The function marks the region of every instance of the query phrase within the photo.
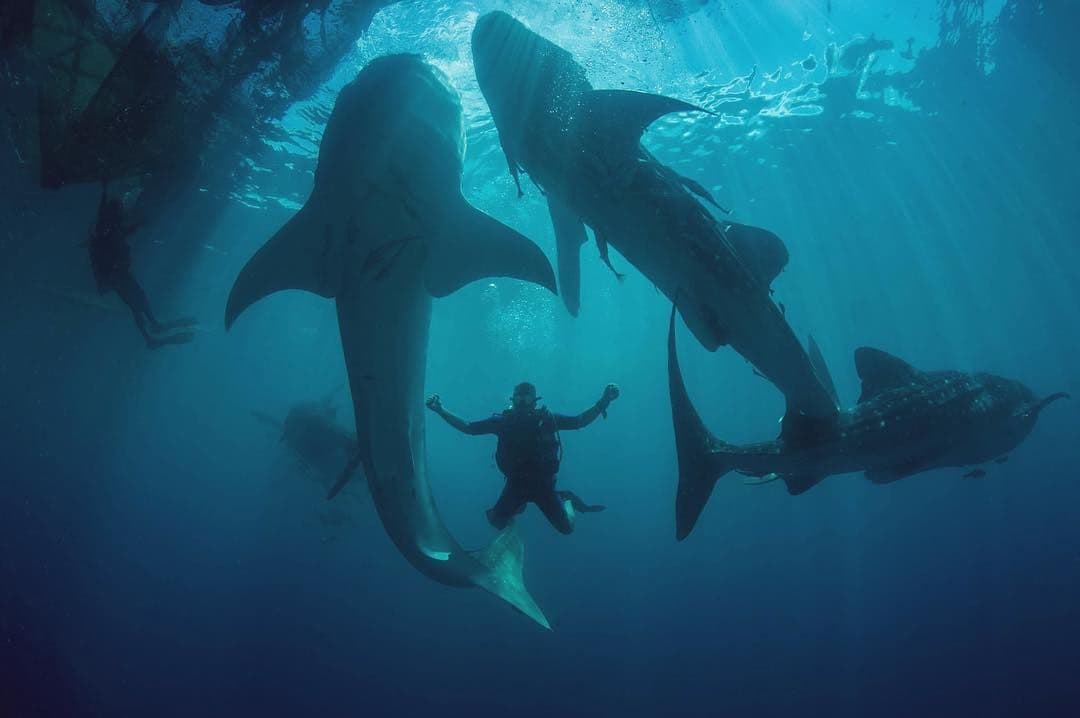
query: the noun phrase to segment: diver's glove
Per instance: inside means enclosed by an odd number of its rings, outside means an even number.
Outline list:
[[[440,396],[435,394],[427,399],[425,403],[428,409],[432,410],[433,412],[441,414],[442,408]]]
[[[603,394],[597,405],[600,410],[602,416],[606,419],[607,417],[607,410],[611,402],[618,398],[620,394],[618,386],[612,383],[607,385],[604,390]]]

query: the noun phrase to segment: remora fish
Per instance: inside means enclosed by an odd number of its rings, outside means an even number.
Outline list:
[[[985,373],[968,374],[955,371],[922,372],[884,351],[863,347],[855,351],[855,365],[863,387],[857,405],[840,413],[836,423],[821,423],[818,434],[798,434],[786,426],[776,441],[739,447],[716,439],[706,428],[688,396],[679,367],[675,339],[675,310],[671,311],[668,342],[669,385],[680,477],[676,500],[676,534],[679,541],[687,536],[698,519],[718,478],[732,470],[751,476],[783,479],[790,494],[801,494],[829,475],[862,471],[874,483],[887,483],[928,470],[982,464],[1018,446],[1032,430],[1043,407],[1069,394],[1056,393],[1040,400],[1020,382]]]
[[[471,38],[477,81],[489,105],[511,173],[516,179],[524,169],[546,195],[556,237],[561,294],[571,314],[577,313],[579,298],[579,251],[586,238],[585,224],[591,227],[604,260],[610,242],[673,302],[700,343],[711,351],[728,343],[785,394],[790,416],[834,417],[837,409],[780,310],[771,300],[769,285],[788,261],[787,249],[775,234],[755,227],[717,221],[697,198],[715,203],[701,184],[681,176],[658,161],[640,145],[640,136],[649,124],[667,113],[702,109],[679,100],[638,92],[592,89],[581,66],[566,52],[503,12],[492,12],[479,18]]]
[[[469,205],[460,193],[465,131],[459,97],[444,75],[413,55],[394,55],[372,60],[340,94],[323,135],[313,191],[304,207],[254,255],[239,276],[228,300],[226,326],[256,300],[280,289],[303,289],[336,300],[341,338],[354,406],[359,454],[381,522],[398,549],[424,575],[448,586],[485,588],[545,627],[550,627],[522,580],[522,546],[512,527],[482,551],[465,551],[451,536],[438,515],[426,477],[423,391],[432,296],[443,297],[475,279],[505,275],[535,282],[554,291],[554,275],[543,253],[532,242]]]

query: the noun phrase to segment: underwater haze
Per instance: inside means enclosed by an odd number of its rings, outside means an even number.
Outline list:
[[[1080,6],[1067,0],[453,0],[379,2],[333,61],[289,75],[300,54],[275,54],[283,80],[267,80],[268,61],[252,62],[221,105],[175,103],[149,133],[156,160],[123,160],[146,178],[140,200],[145,223],[131,241],[135,271],[161,314],[199,317],[192,342],[149,351],[116,295],[98,296],[84,246],[107,177],[69,179],[49,188],[26,149],[26,119],[39,109],[33,48],[1,58],[0,173],[0,716],[720,716],[1080,716],[1080,488],[1073,486],[1080,463],[1080,69],[1074,44]],[[225,301],[243,265],[309,198],[324,128],[338,93],[371,60],[390,53],[420,53],[461,92],[467,139],[461,191],[470,203],[534,241],[555,265],[555,239],[543,193],[523,175],[520,198],[472,64],[470,37],[478,16],[501,9],[575,56],[594,88],[648,91],[687,101],[713,112],[668,114],[651,125],[641,142],[658,160],[699,183],[738,221],[776,232],[791,256],[771,295],[798,336],[814,335],[846,407],[860,397],[853,351],[876,346],[922,369],[993,373],[1023,382],[1039,396],[1068,391],[1076,398],[1049,406],[1023,444],[973,478],[966,468],[937,469],[879,486],[858,475],[832,476],[802,496],[734,474],[720,479],[692,536],[675,541],[677,467],[667,369],[668,299],[611,244],[612,274],[591,241],[582,248],[580,316],[542,287],[497,276],[434,300],[424,391],[474,421],[506,408],[515,383],[530,380],[551,410],[574,415],[593,405],[608,382],[622,389],[605,419],[564,434],[559,484],[607,510],[578,516],[573,535],[559,535],[532,505],[518,519],[527,588],[552,625],[548,632],[485,591],[449,588],[419,574],[389,541],[360,472],[332,502],[324,497],[347,450],[291,441],[286,416],[301,403],[347,435],[354,419],[334,302],[304,291],[275,292],[225,332]],[[707,352],[680,321],[676,333],[687,388],[710,431],[739,445],[775,437],[785,397],[730,347]],[[484,518],[503,486],[492,436],[465,437],[426,411],[427,474],[440,516],[464,547],[483,547],[497,534]],[[211,37],[207,27],[241,27],[241,5],[181,1],[162,38]],[[143,21],[168,3],[89,2],[105,23]],[[182,66],[193,78],[213,76],[213,53],[197,68]]]

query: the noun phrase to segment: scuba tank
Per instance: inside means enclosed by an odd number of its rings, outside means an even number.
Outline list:
[[[509,409],[502,412],[504,429],[500,432],[496,456],[496,463],[500,471],[507,476],[518,475],[523,473],[552,476],[557,473],[561,462],[562,446],[554,416],[547,408],[526,410]]]

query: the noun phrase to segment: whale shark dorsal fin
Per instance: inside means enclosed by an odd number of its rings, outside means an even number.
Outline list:
[[[624,90],[594,90],[583,94],[583,105],[587,127],[595,136],[602,137],[605,143],[617,151],[631,151],[639,141],[646,128],[656,120],[669,113],[689,111],[710,112],[705,109],[687,102],[656,94]]]
[[[472,206],[459,195],[446,212],[439,232],[428,240],[428,254],[425,264],[425,286],[433,297],[443,297],[476,280],[492,277],[512,277],[537,284],[557,293],[554,273],[546,256],[531,240]]]
[[[818,345],[812,335],[808,335],[807,350],[810,361],[817,377],[831,397],[835,405],[839,407],[838,393],[833,379]]]
[[[262,246],[243,268],[230,293],[226,308],[225,324],[228,329],[245,309],[269,294],[288,289],[304,290],[329,298],[337,296],[341,288],[343,263],[335,250],[341,246],[348,228],[328,219],[334,214],[321,212],[322,203],[314,194],[305,206]]]
[[[580,305],[580,248],[587,240],[585,226],[580,217],[550,192],[547,196],[549,211],[555,235],[558,273],[559,290],[566,308],[572,316],[577,316]]]
[[[732,245],[742,262],[767,289],[788,264],[789,254],[785,244],[776,234],[762,228],[732,222],[724,224],[723,234]]]
[[[883,351],[868,347],[861,347],[855,350],[855,364],[858,375],[862,382],[862,391],[859,399],[860,403],[886,390],[896,388],[913,382],[921,373],[905,361]]]
[[[509,603],[516,609],[545,628],[552,628],[543,612],[529,593],[525,585],[523,575],[523,561],[524,547],[516,528],[512,522],[509,527],[504,530],[485,548],[468,553],[488,570],[474,579],[477,585]]]

